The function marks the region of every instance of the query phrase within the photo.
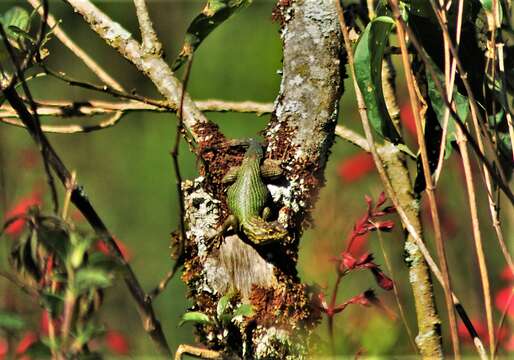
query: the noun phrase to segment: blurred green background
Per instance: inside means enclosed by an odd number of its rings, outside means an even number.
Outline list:
[[[78,180],[85,188],[93,204],[111,231],[127,245],[132,256],[131,263],[145,289],[153,288],[170,267],[170,232],[177,228],[177,198],[170,152],[175,134],[176,118],[173,114],[130,113],[115,127],[87,134],[48,136],[69,168],[77,171]],[[197,51],[188,89],[194,99],[250,100],[272,102],[277,94],[280,82],[281,48],[278,25],[270,20],[274,0],[254,0],[254,4],[229,20],[211,34]],[[321,192],[314,214],[314,227],[306,231],[300,247],[299,271],[303,280],[309,284],[318,283],[330,293],[335,273],[330,259],[345,248],[346,239],[354,223],[365,211],[364,195],[368,194],[376,199],[381,190],[380,182],[373,172],[355,182],[344,181],[337,173],[348,159],[360,151],[338,139],[333,148],[326,172],[327,184]],[[462,173],[454,155],[443,174],[439,193],[444,218],[455,225],[445,234],[455,289],[474,318],[482,320],[483,309],[480,284],[475,258]],[[392,320],[376,309],[353,306],[336,317],[336,347],[338,353],[352,356],[361,349],[365,355],[405,355],[413,353],[400,319]],[[24,130],[0,124],[1,217],[19,201],[36,189],[44,190],[44,208],[49,211],[51,204],[42,167],[34,144]],[[126,88],[147,96],[159,98],[153,86],[128,63],[96,37],[80,18],[60,1],[51,1],[51,12],[62,21],[64,30]],[[119,330],[127,336],[133,357],[157,356],[154,347],[144,332],[132,301],[123,283],[119,282],[107,295],[100,317],[107,327]],[[148,2],[153,21],[170,63],[178,52],[187,26],[203,6],[203,1],[154,0]],[[173,349],[182,343],[194,343],[192,326],[177,327],[180,317],[190,303],[186,298],[186,288],[177,276],[155,303],[156,312]],[[394,265],[394,274],[390,274],[397,282],[410,327],[416,333],[414,308],[403,258],[402,233],[397,230],[384,236],[387,250]],[[71,100],[104,99],[108,97],[44,77],[31,82],[32,94],[38,99]],[[219,125],[226,135],[233,138],[251,136],[264,128],[268,117],[232,113],[209,113],[208,117]],[[93,74],[67,49],[54,39],[49,44],[49,66],[77,79],[99,83]],[[498,276],[504,267],[490,223],[486,199],[480,194],[480,210],[493,292],[505,286]],[[341,301],[372,287],[387,306],[397,312],[393,294],[378,290],[369,273],[360,273],[344,279],[339,295]],[[138,28],[132,1],[96,1],[101,8],[138,38]],[[0,308],[5,305],[7,295],[15,297],[16,306],[37,330],[39,315],[36,303],[0,278]],[[360,130],[351,83],[347,81],[339,123]],[[180,159],[183,178],[193,178],[197,173],[194,157],[182,145]],[[328,347],[328,336],[324,322],[316,331],[315,342],[323,353]],[[375,235],[371,235],[368,245],[380,265],[385,263]],[[1,269],[7,268],[6,255],[11,241],[4,237],[1,241]],[[22,1],[1,1],[0,13],[14,4],[30,8]],[[95,122],[99,119],[68,119],[64,121],[47,118],[44,123],[63,123],[71,121]],[[513,233],[510,221],[504,221],[506,239],[511,242]],[[446,323],[440,291],[437,285],[442,320]],[[505,207],[505,220],[514,218],[512,210]],[[398,93],[405,94],[403,86],[399,84]],[[502,314],[495,311],[495,320]],[[407,95],[400,95],[401,103]]]

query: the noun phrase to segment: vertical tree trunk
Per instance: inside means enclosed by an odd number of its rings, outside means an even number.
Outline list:
[[[338,105],[342,87],[341,41],[336,9],[333,1],[299,0],[286,5],[278,5],[274,11],[274,18],[280,21],[284,52],[283,78],[271,120],[265,132],[268,144],[266,157],[282,161],[285,177],[279,184],[269,186],[274,202],[281,207],[278,217],[289,229],[290,236],[281,243],[257,247],[246,244],[236,234],[220,240],[209,237],[228,214],[220,180],[229,167],[240,162],[241,152],[229,148],[224,139],[215,128],[199,128],[196,132],[213,134],[200,144],[205,162],[204,177],[184,184],[186,203],[186,219],[189,226],[186,264],[183,278],[189,287],[194,303],[193,309],[215,317],[218,301],[224,294],[235,292],[232,302],[234,310],[241,304],[250,304],[254,311],[253,316],[240,318],[225,324],[207,324],[198,326],[198,333],[202,342],[212,348],[240,358],[272,359],[301,358],[307,355],[309,332],[319,320],[319,311],[312,306],[308,289],[297,276],[298,245],[302,231],[302,227],[306,225],[317,194],[324,181],[323,173],[334,136]],[[219,151],[209,151],[216,146]]]

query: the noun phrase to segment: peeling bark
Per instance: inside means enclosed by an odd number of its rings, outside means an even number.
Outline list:
[[[266,157],[281,160],[285,175],[281,182],[268,186],[275,204],[280,207],[277,217],[289,230],[290,236],[281,243],[257,247],[247,244],[236,234],[218,240],[211,235],[228,214],[225,201],[224,188],[220,180],[229,167],[240,164],[242,152],[228,149],[225,139],[214,128],[209,138],[207,128],[195,129],[198,134],[206,133],[205,141],[199,144],[204,164],[204,177],[184,183],[186,218],[188,225],[185,270],[182,277],[189,287],[194,303],[192,310],[204,312],[215,319],[217,303],[222,295],[234,293],[230,306],[235,309],[243,303],[252,305],[254,316],[235,319],[228,324],[209,324],[197,326],[199,339],[210,348],[221,351],[226,357],[263,359],[297,359],[306,357],[308,352],[308,335],[320,319],[320,314],[310,301],[310,290],[298,278],[296,269],[299,240],[320,188],[324,182],[323,172],[334,137],[338,105],[342,89],[341,40],[335,5],[332,1],[299,0],[287,5],[277,6],[273,15],[281,20],[284,51],[283,77],[274,112],[264,134],[268,144]],[[208,151],[215,146],[219,151]]]

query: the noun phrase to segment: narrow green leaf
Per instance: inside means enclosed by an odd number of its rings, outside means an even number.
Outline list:
[[[493,10],[493,0],[479,0],[482,5],[482,6],[487,12],[492,14]],[[503,16],[502,6],[500,1],[497,1],[497,12],[498,10],[497,19],[498,19],[496,24],[498,28],[499,26],[500,28],[501,24]]]
[[[78,346],[81,346],[89,342],[93,338],[102,334],[105,332],[105,328],[91,321],[90,321],[83,325],[84,326],[79,326],[76,332],[75,339],[74,343]]]
[[[8,36],[14,40],[18,40],[20,36],[19,32],[27,33],[30,27],[30,14],[23,8],[16,6],[14,6],[6,12],[3,15],[0,20]],[[13,29],[18,29],[14,32]]]
[[[238,10],[251,4],[252,0],[208,0],[202,12],[192,21],[187,30],[182,48],[172,67],[173,71],[175,71],[182,66],[198,47],[205,38],[217,27],[230,17]]]
[[[60,295],[48,292],[43,292],[40,296],[39,301],[40,299],[40,304],[52,314],[54,314],[54,315],[59,313],[64,302],[64,298]]]
[[[234,311],[233,316],[234,317],[241,316],[245,317],[249,317],[254,315],[254,312],[252,306],[249,304],[242,304]]]
[[[209,316],[201,312],[198,312],[194,311],[192,312],[188,312],[184,313],[180,322],[179,327],[188,322],[192,322],[202,324],[208,324],[212,323],[212,322]]]
[[[431,76],[427,72],[428,93],[431,103],[441,127],[443,126],[444,114],[446,110],[446,105],[444,100],[435,85],[435,83]],[[456,86],[454,86],[453,99],[456,105],[457,114],[461,120],[465,121],[469,113],[469,106],[467,97],[463,95],[458,91]],[[455,121],[450,115],[448,122],[448,129],[446,138],[445,153],[445,158],[447,158],[451,155],[452,147],[451,143],[456,141],[456,126]],[[444,75],[440,72],[436,66],[433,66],[439,80],[444,85]]]
[[[382,88],[382,64],[385,48],[389,35],[394,23],[392,18],[385,16],[380,16],[370,22],[361,36],[356,46],[354,55],[356,79],[365,101],[370,122],[376,132],[385,139],[395,144],[401,143],[402,140],[391,119],[387,110]]]
[[[90,267],[81,269],[76,273],[75,280],[75,286],[76,290],[80,293],[93,288],[105,288],[111,285],[112,282],[111,277],[108,273],[101,269]]]
[[[118,271],[123,270],[123,268],[118,260],[114,257],[106,255],[100,252],[93,252],[88,255],[88,264],[92,267],[98,268],[103,270],[109,273],[112,273]]]
[[[225,313],[227,308],[230,303],[230,300],[232,296],[232,295],[230,292],[221,297],[217,305],[217,317],[219,318]]]
[[[75,235],[71,236],[70,235],[70,239],[81,239],[79,240],[71,240],[72,245],[75,241],[75,244],[72,249],[69,258],[69,260],[73,268],[78,268],[82,265],[86,252],[89,248],[91,244],[91,240],[88,238],[80,238]]]
[[[47,359],[51,358],[51,351],[49,346],[43,342],[44,341],[39,340],[30,345],[28,348],[23,354],[29,358],[38,359]]]
[[[18,315],[17,314],[8,312],[0,311],[0,329],[8,330],[13,331],[18,331],[24,328],[25,326],[25,321]]]

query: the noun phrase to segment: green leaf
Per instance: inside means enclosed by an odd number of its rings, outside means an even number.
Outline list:
[[[370,22],[361,36],[356,46],[354,55],[356,79],[365,101],[370,122],[376,132],[385,139],[395,144],[401,143],[402,140],[391,119],[387,110],[382,88],[382,64],[385,46],[394,22],[392,18],[385,16],[380,16]]]
[[[50,312],[50,313],[54,315],[59,313],[62,305],[64,303],[64,299],[63,296],[56,294],[48,292],[44,292],[40,295],[39,299],[42,306]]]
[[[105,288],[110,286],[112,282],[112,277],[108,273],[103,270],[98,268],[89,267],[81,269],[76,273],[75,278],[75,289],[80,293],[84,292],[87,290],[95,288]]]
[[[202,324],[209,324],[213,323],[209,316],[201,312],[198,312],[194,311],[192,312],[188,312],[184,313],[180,322],[179,327],[188,322],[192,322]]]
[[[25,326],[25,321],[18,315],[17,314],[8,312],[0,311],[0,329],[8,330],[13,331],[18,331],[24,328]]]
[[[100,252],[93,252],[88,255],[88,264],[92,267],[98,268],[110,273],[123,270],[123,268],[119,261],[114,257],[106,255]]]
[[[437,89],[434,81],[428,72],[427,73],[428,93],[431,103],[441,127],[443,126],[444,114],[446,110],[446,105],[444,99]],[[457,90],[457,86],[455,84],[453,92],[453,100],[456,105],[456,111],[462,121],[466,121],[469,113],[469,106],[467,97],[463,95]],[[452,147],[451,143],[456,141],[456,126],[455,121],[450,114],[448,122],[448,129],[446,138],[445,153],[445,158],[447,158],[451,155]],[[440,72],[436,66],[432,66],[437,75],[438,80],[442,84],[444,84],[444,75]]]
[[[245,317],[249,317],[254,315],[254,311],[251,305],[249,304],[242,304],[234,311],[233,316],[234,317],[241,316]]]
[[[71,251],[69,258],[70,263],[75,269],[80,267],[83,263],[84,257],[91,244],[91,238],[79,238],[75,235],[71,233],[70,239],[74,239],[71,242],[72,244],[75,243]]]
[[[64,262],[66,259],[70,242],[70,234],[67,225],[59,218],[52,216],[38,217],[38,224],[37,228],[38,242],[40,243],[49,251],[56,254]]]
[[[24,355],[30,358],[37,359],[47,359],[51,358],[51,351],[49,346],[42,341],[40,340],[41,341],[37,341],[30,345],[28,349],[23,353]]]
[[[503,16],[503,13],[501,3],[500,1],[496,1],[497,5],[497,12],[498,10],[496,26],[500,28],[502,20]],[[487,12],[492,14],[493,10],[493,0],[479,0],[482,5],[482,6]]]
[[[35,39],[27,32],[14,25],[10,25],[8,28],[8,30],[10,30],[12,34],[15,34],[20,37],[18,38],[23,38],[27,40],[31,43],[33,44],[35,43]]]
[[[84,326],[79,326],[76,333],[75,338],[75,343],[77,346],[81,346],[87,343],[92,339],[104,333],[105,332],[105,328],[89,320]]]
[[[191,56],[205,38],[217,27],[231,16],[238,10],[251,4],[252,0],[208,0],[202,12],[192,21],[187,30],[182,48],[172,67],[173,71],[175,71],[183,65]]]
[[[30,14],[23,8],[16,6],[14,6],[6,12],[4,14],[0,19],[5,30],[8,36],[15,40],[18,40],[20,36],[19,32],[27,33],[30,27]],[[16,28],[17,30],[12,31]]]
[[[227,308],[230,303],[230,299],[232,298],[232,293],[229,292],[222,297],[220,299],[217,305],[217,317],[219,318],[225,313]]]

